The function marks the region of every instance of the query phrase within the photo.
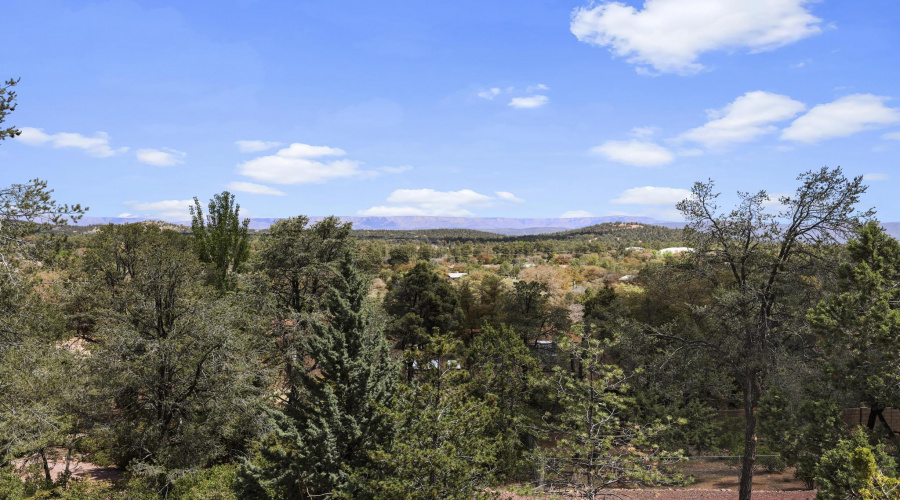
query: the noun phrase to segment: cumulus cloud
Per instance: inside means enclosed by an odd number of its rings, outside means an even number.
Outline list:
[[[533,95],[535,96],[521,97],[513,97],[508,104],[509,106],[520,109],[531,109],[541,107],[549,102],[549,98],[544,95]]]
[[[674,161],[674,155],[667,149],[655,143],[637,140],[629,141],[608,141],[599,146],[592,148],[591,152],[602,156],[611,161],[636,166],[644,167],[665,165]]]
[[[240,152],[259,152],[268,150],[282,145],[282,143],[273,141],[249,140],[239,140],[235,142]]]
[[[501,89],[497,87],[494,87],[489,89],[483,90],[478,92],[478,97],[489,100],[493,100],[496,97],[501,93]]]
[[[517,197],[512,193],[503,191],[494,192],[498,198],[507,201],[518,203],[523,203],[525,200],[521,198]]]
[[[618,1],[600,3],[574,9],[570,29],[579,41],[608,48],[614,56],[623,57],[647,74],[647,65],[659,72],[688,74],[700,71],[704,66],[697,61],[704,52],[742,49],[758,52],[775,49],[821,32],[821,20],[812,15],[806,7],[814,0],[646,0],[640,10]]]
[[[624,191],[616,198],[609,203],[618,204],[645,205],[674,205],[691,196],[691,191],[679,188],[663,187],[645,186],[628,189]]]
[[[499,201],[508,201],[519,202],[524,201],[517,198],[509,192],[497,192],[497,197],[493,197],[479,193],[469,189],[464,189],[456,191],[439,191],[431,189],[399,189],[392,192],[387,199],[386,204],[358,211],[359,215],[370,216],[475,216],[471,209],[487,207]]]
[[[849,136],[862,131],[886,126],[900,122],[900,111],[885,105],[888,98],[869,94],[854,94],[837,99],[830,103],[817,105],[804,115],[798,118],[782,132],[781,139],[805,143],[815,143],[822,140]]]
[[[571,210],[567,211],[560,215],[560,218],[578,218],[593,217],[592,213],[584,210]]]
[[[704,125],[687,131],[678,138],[700,143],[709,148],[722,147],[732,144],[751,141],[759,136],[778,131],[777,127],[771,124],[792,119],[806,109],[805,105],[786,96],[762,91],[746,92],[722,109],[706,111],[710,120]]]
[[[863,181],[880,181],[889,179],[889,175],[885,173],[869,173],[863,175]]]
[[[133,211],[145,212],[134,216],[163,219],[169,221],[185,221],[190,220],[190,216],[189,207],[193,206],[194,200],[164,200],[153,202],[145,202],[129,201],[124,203],[132,208]]]
[[[183,163],[184,159],[187,155],[186,153],[172,149],[166,148],[160,149],[141,149],[137,150],[136,155],[139,162],[155,166],[172,166]]]
[[[373,176],[375,172],[360,170],[360,162],[345,159],[325,160],[326,157],[340,157],[346,154],[342,149],[325,146],[316,146],[299,143],[293,143],[288,147],[280,150],[274,154],[259,157],[246,161],[238,166],[239,173],[259,181],[277,184],[294,184],[323,183],[332,179]]]
[[[277,196],[285,196],[286,193],[268,186],[247,182],[234,181],[228,184],[228,189],[232,191],[241,192],[252,194],[270,195]]]
[[[113,149],[110,145],[110,139],[108,134],[104,132],[96,132],[92,138],[77,133],[61,132],[53,134],[47,134],[42,129],[30,127],[21,127],[21,133],[16,139],[25,144],[33,146],[49,145],[54,148],[71,148],[80,149],[90,156],[97,157],[109,157],[119,153],[127,152],[128,148],[124,147]]]

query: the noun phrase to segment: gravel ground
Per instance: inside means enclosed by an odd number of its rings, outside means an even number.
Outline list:
[[[647,500],[651,499],[668,500],[688,500],[692,499],[711,500],[729,500],[737,498],[738,494],[737,490],[710,490],[688,489],[649,489],[645,490],[607,490],[607,498],[611,500],[619,499],[626,500]],[[815,499],[816,491],[753,491],[753,500],[811,500]],[[500,497],[504,500],[544,500],[557,497],[524,496],[511,493],[503,493]]]

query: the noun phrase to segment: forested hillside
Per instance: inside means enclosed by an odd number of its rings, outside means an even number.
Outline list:
[[[303,215],[281,220],[265,231],[250,232],[233,195],[224,191],[205,206],[195,203],[192,228],[144,222],[66,230],[65,222],[81,216],[81,207],[56,205],[47,184],[37,181],[4,189],[0,362],[0,498],[55,496],[69,498],[467,498],[509,488],[544,493],[599,494],[609,488],[675,486],[691,483],[680,462],[709,455],[739,456],[741,485],[749,494],[757,455],[774,456],[808,486],[830,494],[895,484],[895,431],[885,415],[900,402],[898,283],[900,279],[900,245],[854,206],[865,187],[835,170],[807,172],[790,209],[778,218],[763,209],[764,195],[747,195],[735,213],[710,211],[713,184],[696,184],[694,198],[679,205],[690,224],[684,231],[635,223],[604,224],[552,234],[511,237],[469,230],[359,231],[333,217],[312,223]],[[842,421],[843,408],[867,407],[868,419],[858,431]],[[71,473],[85,462],[115,480],[87,480]],[[713,418],[733,409],[744,418]],[[852,468],[863,460],[871,473]]]

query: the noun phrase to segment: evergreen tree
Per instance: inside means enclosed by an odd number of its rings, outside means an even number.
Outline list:
[[[900,368],[896,365],[900,353],[900,243],[888,235],[876,222],[871,221],[861,228],[857,238],[850,240],[847,245],[850,261],[839,267],[837,291],[809,312],[808,319],[815,330],[821,335],[819,344],[825,355],[824,369],[839,390],[854,404],[862,404],[871,408],[867,427],[872,430],[878,418],[891,435],[900,428],[891,430],[883,414],[885,408],[900,405]]]
[[[4,122],[7,115],[16,109],[16,93],[11,89],[17,85],[20,79],[10,79],[0,84],[0,125]],[[2,140],[19,135],[22,132],[14,127],[8,127],[4,129],[0,129],[0,140]]]
[[[351,498],[411,500],[425,500],[466,499],[492,497],[483,490],[495,483],[500,457],[507,443],[495,425],[501,417],[496,395],[473,396],[473,375],[460,363],[463,342],[448,335],[435,334],[428,337],[423,347],[407,351],[406,356],[416,371],[416,376],[410,381],[401,385],[391,405],[381,411],[394,425],[393,437],[371,451],[372,465],[354,475],[353,479],[358,485],[358,494]]]
[[[557,405],[557,411],[547,413],[543,418],[544,439],[555,441],[555,445],[542,447],[536,450],[535,455],[541,474],[541,483],[549,493],[577,492],[581,497],[592,499],[605,496],[603,489],[628,484],[644,486],[676,483],[681,479],[665,466],[678,459],[678,455],[664,452],[654,442],[654,435],[662,430],[662,426],[643,426],[626,420],[627,408],[635,402],[627,395],[628,389],[625,375],[621,368],[611,364],[608,353],[616,339],[605,338],[602,332],[587,333],[578,341],[567,336],[560,339],[560,352],[572,360],[574,371],[555,366],[553,376],[543,380],[545,390],[552,395]]]
[[[389,346],[367,302],[368,282],[358,273],[353,257],[347,253],[339,264],[339,276],[326,295],[324,313],[309,320],[309,331],[300,342],[300,352],[304,358],[305,369],[294,371],[294,380],[290,381],[299,397],[293,399],[280,411],[274,412],[275,437],[271,446],[264,447],[261,454],[268,465],[264,467],[247,464],[242,474],[245,491],[264,491],[260,486],[279,492],[280,498],[291,499],[315,498],[338,491],[349,494],[348,478],[351,472],[369,463],[368,451],[384,438],[387,429],[384,417],[376,408],[387,403],[393,393],[397,377],[396,364],[391,360]]]

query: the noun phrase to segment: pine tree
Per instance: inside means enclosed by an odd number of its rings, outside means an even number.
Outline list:
[[[395,363],[391,360],[389,346],[367,303],[368,282],[357,271],[354,258],[348,254],[339,264],[340,277],[327,293],[322,317],[311,317],[308,333],[300,342],[306,369],[295,373],[292,383],[300,396],[274,414],[275,435],[270,445],[261,450],[266,467],[248,463],[241,473],[246,495],[251,491],[274,490],[284,499],[313,498],[346,489],[350,472],[366,465],[369,460],[367,452],[385,435],[387,427],[377,407],[386,403],[393,394],[398,372]]]

